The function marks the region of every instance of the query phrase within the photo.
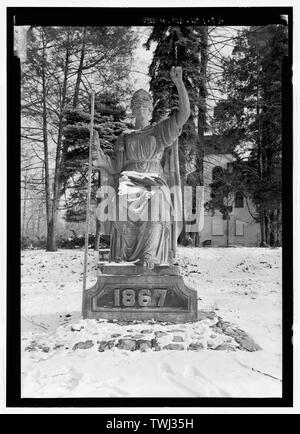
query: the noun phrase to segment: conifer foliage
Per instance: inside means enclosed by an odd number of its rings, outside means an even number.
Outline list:
[[[224,99],[218,103],[215,109],[215,127],[220,135],[230,136],[234,138],[235,144],[236,169],[234,176],[223,173],[223,185],[227,178],[228,183],[237,190],[241,190],[245,196],[249,196],[257,207],[261,229],[261,244],[278,245],[281,241],[281,173],[282,151],[282,109],[282,82],[284,78],[282,74],[283,59],[287,54],[287,32],[285,27],[281,25],[269,25],[266,26],[246,28],[239,32],[231,57],[224,59],[223,64],[224,71],[221,81],[224,92]],[[219,207],[213,197],[210,205]]]
[[[179,141],[179,150],[180,172],[183,186],[188,182],[188,174],[196,167],[193,185],[203,185],[203,136],[206,129],[206,120],[207,110],[206,106],[207,86],[207,55],[208,47],[207,36],[208,28],[199,26],[165,26],[155,25],[145,45],[149,49],[152,42],[157,44],[149,70],[149,74],[151,78],[150,87],[153,96],[154,104],[153,120],[156,121],[175,111],[178,105],[178,98],[175,86],[171,80],[169,73],[172,66],[181,66],[183,70],[183,79],[189,96],[192,114],[184,126]],[[183,244],[187,242],[184,225],[180,240]]]
[[[154,105],[153,120],[156,121],[160,119],[176,109],[178,104],[178,98],[175,86],[171,80],[169,74],[170,70],[173,65],[180,65],[183,69],[183,79],[189,96],[191,107],[191,114],[190,118],[183,128],[183,132],[179,142],[179,146],[181,165],[181,174],[184,182],[186,174],[186,163],[191,155],[196,155],[200,148],[199,143],[199,137],[205,128],[205,117],[206,109],[205,98],[207,93],[206,88],[206,61],[207,39],[205,36],[208,28],[197,26],[163,26],[155,25],[145,45],[149,50],[152,42],[157,43],[152,62],[149,68],[149,74],[151,78],[150,87],[153,97]],[[202,113],[202,122],[201,126],[196,127],[196,120],[199,113]]]
[[[83,221],[86,217],[86,190],[88,166],[88,147],[90,132],[89,128],[90,114],[78,109],[67,109],[65,113],[64,144],[68,150],[66,156],[64,166],[62,182],[64,191],[68,190],[69,194],[66,198],[66,205],[67,209],[65,217],[67,221]],[[126,113],[124,108],[120,105],[116,96],[107,93],[97,95],[95,101],[94,130],[98,132],[99,136],[100,144],[105,153],[109,155],[112,154],[118,137],[123,131],[131,126],[125,121]],[[92,182],[92,201],[95,201],[95,192],[98,186],[98,173],[94,172]]]

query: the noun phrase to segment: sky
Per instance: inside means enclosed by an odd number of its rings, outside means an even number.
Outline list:
[[[146,50],[143,46],[151,32],[151,27],[137,27],[137,30],[140,32],[141,36],[137,49],[135,50],[134,61],[132,69],[135,71],[131,73],[131,78],[134,85],[135,90],[142,88],[149,92],[149,84],[150,78],[148,75],[148,69],[150,64],[152,60],[153,52],[155,48],[155,44],[152,44],[150,50]]]

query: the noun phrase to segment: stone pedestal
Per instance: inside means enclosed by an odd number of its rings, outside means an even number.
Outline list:
[[[147,320],[154,319],[158,321],[184,322],[197,320],[197,293],[184,284],[183,278],[179,275],[178,268],[174,266],[159,266],[151,270],[144,267],[126,263],[106,263],[101,266],[98,274],[97,283],[83,294],[83,318],[94,318],[113,319],[129,321],[136,320]]]

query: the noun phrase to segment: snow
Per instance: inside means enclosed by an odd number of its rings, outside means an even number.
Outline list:
[[[180,324],[156,323],[155,321],[127,323],[110,322],[106,320],[81,320],[83,250],[62,250],[52,253],[39,250],[23,251],[21,255],[22,275],[22,397],[281,397],[282,391],[281,374],[282,369],[281,350],[281,249],[253,248],[182,248],[178,249],[177,262],[187,284],[198,291],[198,309],[202,312],[214,312],[215,314],[194,323]],[[246,332],[263,350],[254,352],[242,351],[232,337],[215,332],[217,316]],[[153,340],[159,331],[165,332],[159,337],[160,351],[152,349],[130,351],[115,347],[102,352],[98,351],[100,342],[112,340],[116,345],[120,338]],[[93,251],[89,251],[89,260],[87,286],[92,286],[96,281],[96,270]],[[189,351],[188,346],[196,340],[204,347],[199,351]],[[76,343],[92,341],[88,349],[73,349]],[[163,350],[164,345],[174,344],[174,337],[181,350]],[[232,347],[232,351],[215,350],[222,343]]]

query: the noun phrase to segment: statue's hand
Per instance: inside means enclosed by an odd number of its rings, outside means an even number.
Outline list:
[[[183,80],[182,79],[182,69],[179,65],[178,67],[173,66],[170,71],[170,76],[172,80],[176,86],[182,84]]]

